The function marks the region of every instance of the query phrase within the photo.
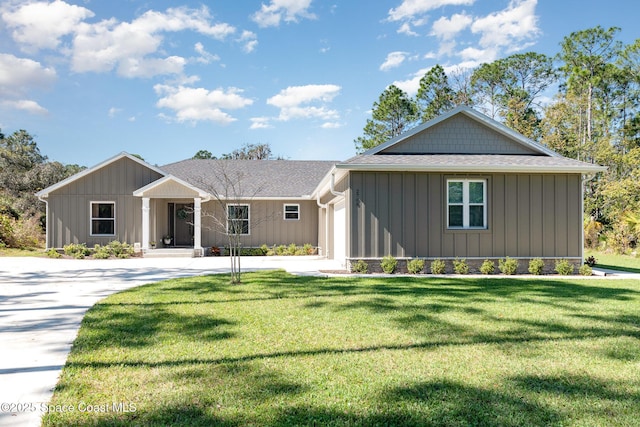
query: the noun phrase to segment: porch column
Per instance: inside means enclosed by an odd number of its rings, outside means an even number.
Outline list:
[[[150,224],[150,209],[149,205],[150,199],[143,196],[142,201],[142,249],[145,253],[149,248]]]
[[[194,250],[202,250],[201,241],[201,198],[194,198]]]

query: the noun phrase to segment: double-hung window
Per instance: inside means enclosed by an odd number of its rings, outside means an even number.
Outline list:
[[[90,234],[93,236],[115,236],[115,202],[91,202],[90,209],[90,216],[91,230]]]
[[[250,230],[249,223],[249,205],[245,204],[229,204],[227,207],[227,233],[235,235],[248,235]]]
[[[487,229],[487,195],[486,187],[487,181],[479,179],[451,179],[447,181],[447,226],[451,229]]]
[[[299,220],[300,218],[300,205],[298,204],[284,204],[284,220]]]

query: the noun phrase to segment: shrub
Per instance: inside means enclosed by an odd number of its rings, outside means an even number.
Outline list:
[[[280,245],[273,248],[276,255],[280,256],[285,255],[287,251],[287,247],[284,245]]]
[[[384,273],[389,274],[393,274],[395,271],[397,267],[397,261],[393,256],[389,255],[384,257],[383,258],[380,264],[380,265]]]
[[[424,268],[425,264],[424,260],[420,259],[413,259],[407,262],[407,269],[410,274],[418,274],[422,272]]]
[[[366,274],[368,271],[368,264],[363,260],[359,260],[357,261],[351,265],[351,268],[352,272],[360,274]]]
[[[495,263],[489,259],[485,259],[479,269],[481,273],[486,275],[493,274],[495,271]]]
[[[543,273],[544,265],[544,261],[539,258],[535,258],[530,260],[528,269],[529,273],[533,274],[534,275],[540,275]]]
[[[74,258],[78,259],[82,259],[89,255],[91,251],[88,249],[84,243],[80,244],[76,244],[72,243],[65,246],[63,248],[65,254]]]
[[[500,259],[499,262],[499,269],[503,274],[508,275],[512,275],[516,274],[518,266],[518,261],[515,259],[508,257],[504,258],[506,259]]]
[[[260,248],[263,253],[263,255],[268,255],[271,250],[266,244],[264,244],[260,246]]]
[[[562,260],[557,260],[555,266],[555,270],[558,274],[563,275],[572,275],[574,271],[574,267],[569,261],[565,259],[560,259]]]
[[[110,253],[114,256],[118,258],[127,258],[131,257],[134,253],[134,249],[132,245],[130,245],[125,242],[120,242],[116,240],[108,243],[107,247]]]
[[[62,255],[55,249],[53,248],[49,248],[45,253],[49,258],[53,258],[58,259],[56,258],[61,258]]]
[[[296,244],[292,243],[288,246],[288,247],[285,254],[288,255],[296,255],[297,249],[297,248]]]
[[[11,217],[5,214],[0,214],[0,242],[4,243],[7,247],[12,245],[13,231],[13,225],[15,220]]]
[[[430,269],[432,274],[444,274],[445,272],[445,264],[444,260],[436,259],[431,262],[431,264]]]
[[[596,258],[593,256],[589,256],[589,257],[585,259],[585,264],[591,267],[595,266],[597,262]]]
[[[453,260],[453,265],[454,271],[456,274],[460,274],[464,275],[469,273],[469,267],[466,262],[466,259],[459,259],[457,258]]]
[[[314,248],[311,244],[307,243],[303,245],[303,248],[304,254],[308,255],[312,255],[315,253],[315,249]]]
[[[591,276],[593,273],[592,267],[587,264],[583,264],[579,269],[579,274],[583,276]]]
[[[108,246],[101,246],[97,244],[94,247],[93,258],[98,259],[108,259],[112,255],[110,250]]]

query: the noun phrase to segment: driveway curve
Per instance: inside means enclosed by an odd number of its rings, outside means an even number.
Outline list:
[[[38,426],[76,335],[85,312],[98,301],[116,292],[145,284],[167,279],[207,274],[224,273],[229,271],[229,259],[225,257],[201,258],[137,258],[122,260],[78,260],[38,258],[0,258],[0,426]],[[335,261],[314,257],[246,257],[242,259],[243,271],[281,268],[295,274],[319,274],[320,270],[338,270]]]

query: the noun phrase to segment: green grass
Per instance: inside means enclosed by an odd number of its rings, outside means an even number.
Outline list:
[[[46,254],[44,252],[44,248],[32,248],[24,249],[8,248],[0,248],[0,257],[46,257]]]
[[[573,280],[498,278],[329,278],[297,277],[280,271],[244,274],[242,285],[229,285],[225,275],[170,280],[137,288],[108,297],[88,311],[50,405],[74,405],[75,412],[45,414],[44,425],[297,426],[301,425],[504,426],[638,425],[640,421],[640,284],[630,280]],[[133,404],[136,412],[82,412],[77,409],[81,403],[94,405]]]
[[[640,273],[640,257],[631,255],[622,255],[607,253],[589,249],[585,249],[585,257],[594,256],[597,261],[596,267],[612,269],[622,271],[626,271],[634,273]]]

